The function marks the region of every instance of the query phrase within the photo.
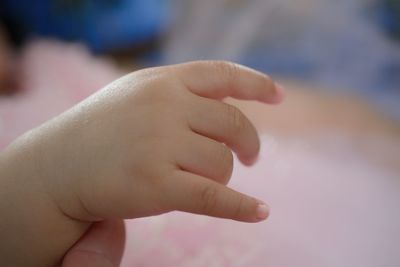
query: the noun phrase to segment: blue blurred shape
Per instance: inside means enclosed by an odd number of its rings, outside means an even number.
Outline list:
[[[380,8],[378,10],[378,18],[383,27],[391,34],[396,38],[400,38],[400,1],[398,0],[381,0]]]
[[[37,35],[60,38],[66,40],[80,41],[85,43],[96,52],[101,52],[123,48],[136,43],[144,42],[155,37],[163,31],[167,20],[168,8],[167,1],[159,0],[34,0],[2,0],[0,4],[0,15],[18,24],[23,31],[23,35]]]

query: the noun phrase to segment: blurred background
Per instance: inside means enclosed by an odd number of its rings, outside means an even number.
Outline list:
[[[260,162],[250,171],[236,164],[233,187],[266,200],[274,208],[269,224],[250,228],[230,222],[180,215],[168,215],[128,222],[127,252],[122,266],[174,266],[185,267],[266,266],[266,258],[270,266],[399,266],[400,182],[400,0],[195,0],[0,0],[0,149],[4,147],[21,134],[69,108],[123,74],[141,68],[201,59],[224,59],[244,64],[269,74],[287,87],[287,100],[277,108],[254,103],[226,100],[242,109],[260,131],[263,145]],[[254,179],[249,184],[246,176]]]
[[[232,60],[274,75],[313,83],[322,88],[333,90],[350,90],[370,100],[390,116],[400,118],[399,104],[400,86],[400,4],[398,0],[341,0],[337,1],[321,0],[252,0],[248,1],[232,0],[196,0],[192,1],[174,0],[167,1],[159,0],[35,0],[2,0],[0,6],[0,16],[3,26],[3,32],[14,47],[14,51],[33,39],[42,38],[55,38],[68,42],[81,42],[93,53],[112,55],[118,64],[129,69],[133,66],[140,67],[174,63],[197,59],[223,59]]]
[[[302,0],[298,1],[282,0],[264,0],[243,1],[208,0],[204,1],[192,1],[184,7],[180,5],[185,11],[177,12],[182,15],[178,20],[165,47],[165,58],[167,62],[178,62],[184,60],[199,58],[222,58],[240,62],[271,74],[306,81],[310,81],[320,86],[346,90],[352,89],[368,98],[394,116],[399,116],[400,91],[400,2],[396,0],[341,0],[337,1],[321,0]]]
[[[200,0],[187,1],[177,0],[1,0],[0,5],[0,92],[4,95],[0,99],[0,127],[5,137],[0,139],[0,147],[3,147],[20,134],[68,108],[113,80],[126,73],[141,68],[202,59],[221,59],[234,61],[270,74],[288,87],[288,99],[281,109],[254,111],[253,121],[270,125],[269,130],[298,134],[306,129],[311,133],[318,131],[344,131],[366,134],[381,132],[399,134],[400,114],[400,2],[396,0],[296,0]],[[249,114],[258,106],[254,105],[240,107]]]

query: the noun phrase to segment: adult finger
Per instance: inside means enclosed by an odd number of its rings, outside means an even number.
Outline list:
[[[62,262],[62,267],[84,267],[88,266],[95,267],[118,267],[122,257],[125,241],[125,231],[124,222],[121,220],[105,220],[105,221],[94,223],[88,231],[67,253]]]

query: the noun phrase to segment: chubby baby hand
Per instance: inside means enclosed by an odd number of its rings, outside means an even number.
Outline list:
[[[159,214],[176,210],[248,222],[258,222],[268,217],[268,208],[263,202],[235,191],[226,186],[231,176],[233,164],[232,149],[243,164],[250,165],[255,161],[260,147],[258,135],[253,125],[238,108],[220,101],[226,97],[259,101],[272,104],[279,103],[283,97],[282,89],[267,76],[245,67],[231,63],[218,61],[200,61],[190,63],[147,69],[135,72],[117,80],[76,106],[32,132],[33,138],[40,141],[35,150],[39,159],[37,165],[47,191],[65,214],[77,220],[96,221],[111,218],[134,218]]]

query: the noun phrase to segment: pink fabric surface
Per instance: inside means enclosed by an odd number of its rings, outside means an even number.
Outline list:
[[[127,221],[127,244],[122,267],[148,267],[152,266],[175,267],[246,267],[257,266],[304,267],[339,266],[344,267],[367,266],[400,266],[400,214],[399,210],[400,196],[400,179],[397,173],[370,163],[365,155],[357,151],[345,136],[322,136],[305,139],[286,138],[263,135],[261,157],[258,163],[252,168],[245,168],[236,161],[231,186],[236,189],[264,200],[271,206],[272,212],[268,221],[257,224],[247,224],[176,212],[154,217]],[[23,58],[24,75],[23,80],[24,92],[12,98],[0,99],[0,146],[4,147],[19,135],[66,109],[121,75],[109,62],[92,58],[82,47],[43,41],[31,44],[25,51]],[[381,140],[371,140],[371,142],[384,142]],[[385,143],[390,147],[398,145]]]
[[[271,214],[269,220],[263,223],[252,225],[178,213],[171,214],[128,222],[128,241],[123,267],[144,266],[212,267],[279,266],[285,267],[358,266],[399,266],[400,262],[400,214],[399,210],[400,196],[400,177],[395,173],[371,165],[365,156],[354,151],[345,139],[338,138],[332,147],[326,145],[327,137],[310,141],[285,139],[263,135],[263,144],[260,161],[253,168],[246,168],[236,163],[231,185],[235,188],[264,200],[271,206]]]
[[[59,114],[96,91],[121,75],[111,63],[107,61],[93,58],[84,47],[75,44],[71,45],[64,44],[53,41],[37,41],[28,45],[24,50],[21,59],[21,68],[22,76],[20,80],[21,84],[21,93],[11,97],[0,98],[0,148],[3,148],[18,136],[30,129]]]

